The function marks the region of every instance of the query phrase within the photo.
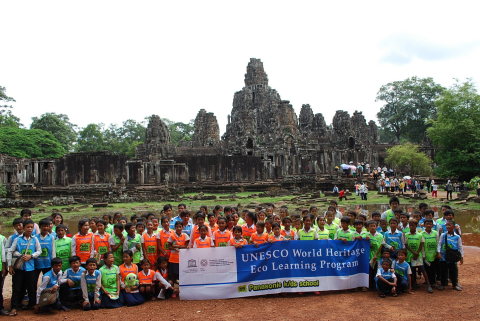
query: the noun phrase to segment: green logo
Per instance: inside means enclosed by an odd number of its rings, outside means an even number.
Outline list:
[[[246,285],[241,285],[243,286],[238,286],[238,292],[247,292],[247,288]]]

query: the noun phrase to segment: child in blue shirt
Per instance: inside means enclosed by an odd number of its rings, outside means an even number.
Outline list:
[[[44,274],[51,270],[51,263],[52,259],[56,257],[56,253],[55,238],[50,232],[50,228],[51,222],[49,219],[42,219],[39,223],[40,230],[40,234],[36,235],[41,247],[41,253],[38,257],[34,259],[35,268],[36,272],[36,284],[38,281],[38,279],[41,273]]]
[[[85,271],[85,268],[81,267],[81,261],[80,257],[76,256],[72,256],[69,260],[70,267],[63,273],[62,280],[61,292],[60,292],[62,303],[69,308],[81,307],[83,300],[83,295],[81,287],[81,278]]]
[[[446,260],[446,251],[447,247],[454,250],[459,250],[461,257],[459,263],[463,265],[463,257],[464,253],[463,251],[462,240],[460,236],[454,232],[455,228],[455,222],[451,221],[447,221],[445,225],[447,232],[441,234],[439,238],[438,246],[437,251],[440,255],[440,259],[439,268],[440,272],[441,286],[437,288],[442,291],[448,284],[448,278],[450,278],[453,288],[458,291],[462,291],[462,287],[458,283],[458,269],[457,262],[450,262]]]
[[[392,262],[389,258],[385,260],[383,260],[382,265],[377,271],[376,277],[376,281],[377,289],[381,298],[385,298],[386,294],[392,294],[395,298],[397,295],[396,289],[397,283],[397,278],[392,268],[391,270]]]
[[[53,307],[59,310],[68,311],[65,307],[61,305],[58,296],[59,288],[61,283],[62,269],[62,260],[58,258],[53,258],[50,263],[52,267],[48,272],[44,273],[42,278],[42,282],[38,288],[36,298],[35,312],[37,313],[41,310],[46,312],[51,310]],[[42,295],[48,292],[55,293],[56,297],[55,302],[51,304],[45,305],[41,302],[42,298]]]
[[[100,298],[101,278],[101,272],[95,268],[97,268],[97,262],[95,258],[91,258],[86,261],[86,271],[84,271],[81,277],[81,286],[83,298],[83,302],[82,304],[83,310],[95,310],[100,308],[101,302]]]
[[[406,258],[407,254],[405,249],[400,249],[397,254],[397,260],[393,262],[393,268],[397,277],[397,293],[401,293],[406,291],[409,293],[413,293],[411,287],[411,277],[412,273],[410,265],[406,262]]]

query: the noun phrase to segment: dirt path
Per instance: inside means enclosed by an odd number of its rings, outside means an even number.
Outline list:
[[[14,320],[78,320],[87,321],[99,320],[104,321],[125,320],[129,321],[170,320],[199,320],[203,321],[214,320],[224,320],[228,321],[256,319],[264,321],[271,320],[279,321],[284,320],[379,320],[383,319],[408,320],[480,320],[480,310],[478,306],[480,302],[480,278],[477,267],[480,263],[480,248],[474,247],[465,247],[465,264],[460,267],[460,282],[465,290],[461,292],[454,291],[450,288],[443,291],[436,291],[432,294],[428,294],[423,288],[412,295],[405,294],[396,298],[388,297],[382,300],[373,292],[351,292],[347,291],[324,293],[318,296],[307,294],[302,296],[298,295],[254,297],[242,299],[198,301],[181,301],[177,299],[172,299],[165,301],[150,302],[138,307],[124,308],[113,310],[101,310],[94,312],[73,311],[67,312],[58,312],[48,315],[35,315],[30,312],[21,312]],[[10,277],[4,289],[10,288]]]

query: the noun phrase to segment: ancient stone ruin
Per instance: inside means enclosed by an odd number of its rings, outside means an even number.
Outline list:
[[[303,104],[298,118],[290,101],[281,99],[280,94],[268,85],[268,77],[260,60],[251,58],[245,76],[245,86],[234,94],[233,104],[224,135],[220,138],[219,126],[215,115],[202,108],[195,117],[193,141],[181,146],[172,146],[167,126],[157,114],[150,117],[144,144],[137,147],[135,159],[106,152],[68,154],[60,159],[19,159],[3,155],[0,156],[0,182],[8,186],[11,195],[21,197],[34,197],[42,195],[70,194],[80,191],[104,190],[110,192],[115,189],[123,190],[134,187],[141,190],[162,186],[194,186],[212,184],[222,187],[230,184],[281,183],[296,177],[308,178],[313,181],[335,174],[335,165],[351,162],[367,162],[374,165],[382,164],[386,145],[378,144],[377,125],[372,121],[367,123],[361,112],[355,112],[351,117],[347,111],[337,111],[331,125],[327,125],[321,113],[314,113],[309,104]]]

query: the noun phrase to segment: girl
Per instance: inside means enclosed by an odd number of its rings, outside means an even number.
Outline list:
[[[142,250],[143,248],[144,258],[148,260],[151,265],[155,264],[157,260],[158,252],[158,236],[154,231],[154,227],[153,222],[149,221],[146,223],[147,231],[141,236]]]
[[[317,224],[318,228],[317,231],[317,235],[319,240],[328,240],[331,238],[329,237],[330,233],[329,230],[325,228],[325,218],[320,216],[317,219]]]
[[[52,230],[54,231],[52,232],[56,232],[56,229],[58,225],[63,225],[63,217],[61,213],[56,212],[51,215],[51,218],[54,225]],[[67,232],[68,234],[68,229]]]
[[[200,233],[199,228],[205,224],[205,216],[203,213],[199,212],[196,215],[196,224],[193,228],[190,237],[191,241],[189,246],[192,247],[193,247],[195,240],[200,237]],[[207,235],[210,236],[212,235],[210,227],[206,226],[207,228]]]
[[[110,252],[105,253],[103,258],[105,264],[100,268],[101,276],[101,307],[110,309],[114,308],[118,308],[123,306],[123,296],[120,290],[120,272],[118,266],[113,264],[114,260],[114,255]]]
[[[127,285],[125,281],[127,277],[132,274],[138,277],[138,266],[132,263],[133,257],[133,253],[129,250],[124,251],[123,258],[124,263],[119,267],[120,275],[120,283],[123,294],[124,301],[127,306],[135,306],[144,303],[144,297],[139,293],[138,285],[131,286]]]
[[[279,224],[275,222],[275,223],[272,224],[273,235],[270,235],[268,238],[268,242],[272,243],[285,240],[284,236],[281,235],[281,229]]]
[[[99,262],[99,266],[103,266],[103,261],[101,261],[101,257],[107,252],[111,252],[110,245],[110,234],[109,234],[105,232],[106,222],[102,220],[98,220],[96,225],[97,229],[97,232],[93,234],[94,244],[94,258]]]
[[[292,228],[291,230],[292,221],[290,217],[289,216],[285,216],[282,221],[283,225],[283,229],[281,230],[281,234],[284,238],[286,240],[294,240],[295,238],[295,232]]]
[[[205,225],[201,225],[198,229],[200,236],[196,239],[193,242],[193,248],[208,248],[213,246],[213,242],[211,238],[212,237],[207,236],[208,231],[208,227]]]
[[[248,243],[252,234],[255,233],[256,229],[255,225],[257,222],[257,218],[255,213],[248,211],[245,216],[245,218],[246,224],[242,226],[242,232],[243,236]]]
[[[225,216],[227,225],[226,229],[232,233],[233,232],[233,228],[236,224],[236,223],[233,218],[233,215],[227,215],[226,218]],[[218,222],[217,223],[218,225]]]
[[[179,250],[187,248],[190,241],[190,237],[186,234],[182,232],[183,228],[182,222],[178,221],[175,224],[175,232],[171,234],[170,238],[168,240],[169,246],[171,250],[169,261],[169,275],[171,280],[175,282],[178,280],[179,272]]]
[[[213,213],[209,213],[207,216],[208,221],[209,223],[208,225],[212,233],[218,229],[217,220],[217,219]],[[220,217],[222,217],[221,215]]]
[[[81,264],[85,266],[87,259],[93,257],[94,251],[92,244],[94,243],[93,237],[93,233],[89,232],[90,227],[88,219],[81,219],[78,223],[78,233],[73,236],[72,241],[72,251],[71,255],[80,257]]]
[[[161,224],[163,228],[164,229],[161,229],[157,237],[158,237],[158,242],[160,243],[158,247],[160,252],[160,256],[164,257],[168,259],[170,255],[170,250],[168,241],[173,231],[169,229],[169,221],[167,217],[162,215],[161,220]]]
[[[213,233],[212,239],[215,247],[223,247],[228,245],[228,241],[232,238],[232,234],[227,228],[227,219],[224,217],[220,217],[217,222],[218,228],[218,230]]]
[[[240,248],[248,244],[247,240],[245,240],[242,236],[242,228],[239,226],[235,226],[233,229],[233,237],[230,239],[229,244],[230,246],[234,246],[236,248]]]
[[[257,214],[257,222],[265,222],[266,218],[266,214],[265,211],[261,210],[263,211],[259,211]]]
[[[155,273],[153,281],[155,285],[156,289],[155,293],[158,293],[157,298],[162,299],[167,299],[171,297],[174,291],[173,286],[173,282],[168,279],[168,260],[164,257],[159,257],[157,263],[157,269]]]
[[[153,294],[153,283],[155,272],[156,271],[151,270],[150,267],[151,266],[149,260],[145,259],[141,261],[141,265],[142,269],[138,274],[139,284],[139,290],[145,300],[151,299]]]
[[[297,231],[296,238],[298,240],[314,240],[318,239],[317,233],[312,227],[312,219],[313,215],[309,214],[307,214],[303,219],[303,228]]]
[[[260,221],[256,223],[256,233],[251,234],[250,243],[258,247],[258,245],[268,242],[268,235],[265,231],[265,223]]]

